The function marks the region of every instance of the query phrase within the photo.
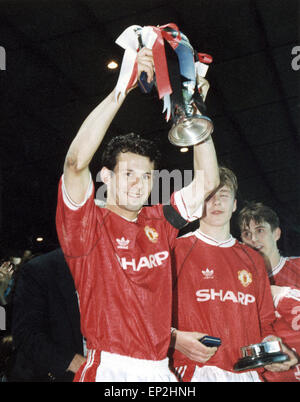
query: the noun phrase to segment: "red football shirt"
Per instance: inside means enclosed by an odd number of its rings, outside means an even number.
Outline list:
[[[281,257],[279,262],[276,266],[272,268],[272,270],[268,276],[273,279],[274,284],[278,286],[294,286],[300,289],[300,257]]]
[[[282,286],[284,291],[284,296],[275,301],[275,307],[278,318],[275,323],[275,329],[277,333],[282,339],[284,343],[300,355],[300,271],[300,257],[281,257],[279,262],[272,270],[269,276],[276,286]],[[264,380],[275,382],[293,382],[300,381],[300,363],[294,367],[287,371],[274,373],[267,371],[263,374]]]
[[[131,222],[108,210],[94,204],[94,186],[91,184],[87,200],[79,207],[73,208],[72,203],[68,198],[61,179],[59,187],[56,221],[59,240],[74,279],[79,297],[82,335],[87,339],[87,349],[94,349],[150,360],[160,360],[166,358],[170,340],[172,294],[170,250],[179,231],[169,224],[163,214],[162,205],[142,208],[135,222]],[[174,197],[173,195],[171,202],[175,206]]]
[[[177,270],[177,279],[174,287],[173,326],[183,331],[195,331],[221,338],[222,344],[216,353],[206,364],[218,367],[225,370],[232,371],[234,365],[240,357],[240,348],[255,343],[261,342],[264,337],[274,332],[271,324],[275,319],[274,309],[269,282],[263,260],[259,253],[231,238],[223,242],[218,242],[204,234],[197,231],[175,241],[174,260]],[[203,364],[192,361],[176,350],[174,356],[174,367],[182,367],[181,373],[187,372],[191,377],[196,366],[202,367]]]

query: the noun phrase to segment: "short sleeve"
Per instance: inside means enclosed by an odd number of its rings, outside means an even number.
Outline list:
[[[89,253],[89,252],[97,240],[96,235],[97,212],[101,209],[94,203],[94,185],[91,179],[84,202],[80,204],[75,204],[68,195],[63,180],[63,175],[59,183],[57,208],[56,213],[56,226],[59,242],[66,257],[76,257],[83,256]]]
[[[173,194],[174,198],[174,204],[176,205],[177,209],[180,214],[186,221],[191,222],[197,219],[201,218],[201,217],[203,213],[203,204],[200,205],[197,211],[195,211],[191,214],[185,202],[182,189],[178,191]]]

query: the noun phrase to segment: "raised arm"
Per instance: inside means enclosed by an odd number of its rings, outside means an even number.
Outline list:
[[[124,101],[129,91],[123,96],[116,99],[115,92],[115,88],[90,114],[82,124],[67,153],[64,166],[64,181],[68,194],[75,203],[79,204],[84,201],[90,178],[89,165],[93,157],[100,145],[111,123]],[[149,82],[153,79],[153,59],[151,50],[144,48],[137,56],[138,77],[143,70],[147,73]]]
[[[194,212],[198,211],[200,207],[211,192],[213,192],[218,186],[220,181],[219,176],[219,172],[217,158],[215,149],[212,137],[210,136],[203,142],[194,146],[194,177],[192,182],[182,190],[184,200],[189,212],[189,215],[192,216]]]
[[[115,101],[115,90],[113,90],[91,113],[82,124],[67,153],[64,166],[64,181],[68,194],[75,203],[82,203],[86,194],[90,178],[89,165],[95,153],[99,147],[112,121],[122,104],[125,98]]]

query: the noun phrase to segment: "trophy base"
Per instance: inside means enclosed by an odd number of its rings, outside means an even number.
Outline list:
[[[201,115],[196,115],[190,118],[185,118],[177,122],[177,124],[174,124],[168,134],[169,141],[176,146],[190,146],[198,144],[202,142],[212,133],[214,128],[211,119],[205,116]]]
[[[281,363],[286,361],[290,359],[289,358],[287,354],[280,352],[276,353],[268,353],[268,354],[257,357],[246,357],[239,359],[237,363],[234,366],[234,371],[240,371],[253,369],[274,363]]]

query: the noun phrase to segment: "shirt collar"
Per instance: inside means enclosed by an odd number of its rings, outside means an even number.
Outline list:
[[[278,263],[275,267],[274,266],[269,274],[269,277],[273,276],[279,273],[279,272],[284,266],[286,262],[287,258],[285,257],[280,256],[280,259]]]
[[[236,239],[232,237],[231,233],[229,237],[229,238],[225,240],[219,241],[202,232],[198,229],[193,234],[198,238],[204,242],[211,245],[224,248],[232,247],[236,242]]]

